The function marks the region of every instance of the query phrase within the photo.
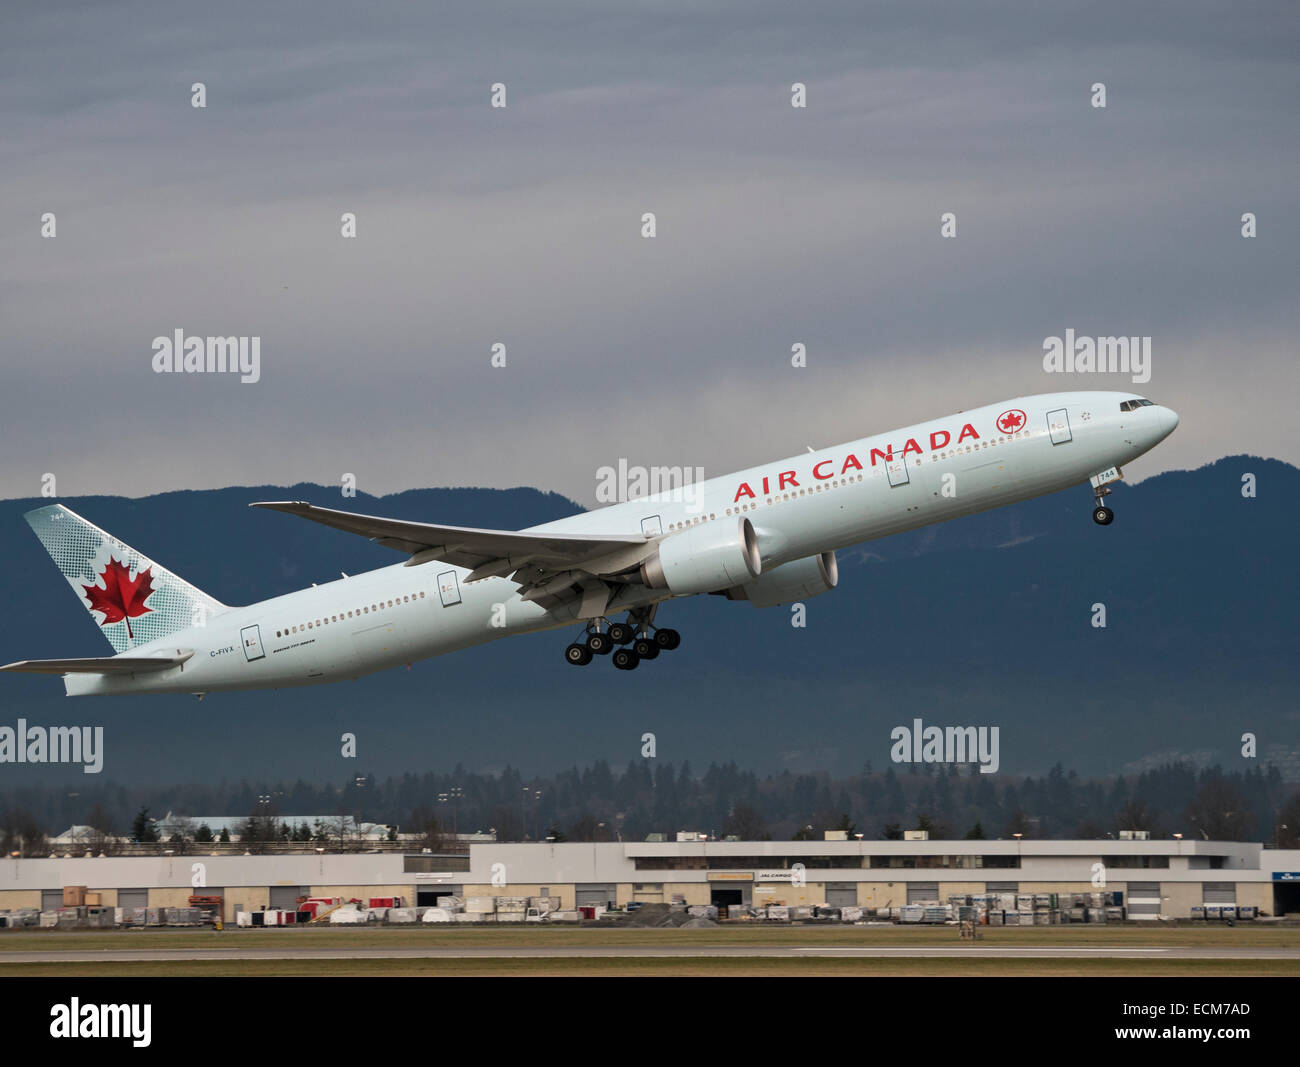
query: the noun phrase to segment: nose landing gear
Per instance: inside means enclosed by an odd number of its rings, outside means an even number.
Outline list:
[[[1110,494],[1111,490],[1103,486],[1095,490],[1095,507],[1093,513],[1094,522],[1102,526],[1108,526],[1114,521],[1114,511],[1103,503],[1104,498]]]

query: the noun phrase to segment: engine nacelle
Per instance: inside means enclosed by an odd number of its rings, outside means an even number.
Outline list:
[[[749,518],[740,517],[729,523],[725,520],[707,522],[672,535],[661,541],[655,553],[640,565],[641,580],[651,589],[666,589],[675,594],[710,593],[758,578],[761,572],[761,558],[756,535]]]
[[[829,551],[815,556],[807,557],[783,564],[746,583],[727,590],[728,599],[748,600],[757,607],[769,607],[806,599],[830,591],[838,583],[838,568],[835,552]]]

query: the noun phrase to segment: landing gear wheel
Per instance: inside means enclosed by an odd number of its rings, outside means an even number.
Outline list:
[[[608,634],[597,631],[593,631],[587,635],[586,647],[593,655],[606,655],[610,653],[613,647],[613,642]]]
[[[573,665],[584,666],[590,663],[593,657],[591,650],[586,645],[574,643],[567,646],[565,650],[565,657],[567,662]]]
[[[610,639],[617,645],[625,645],[630,643],[635,637],[635,630],[629,625],[625,623],[613,623],[609,625],[607,632]]]
[[[1112,523],[1114,516],[1113,510],[1103,505],[1099,505],[1094,509],[1093,516],[1094,522],[1102,526],[1106,526]]]
[[[656,658],[660,652],[660,648],[653,639],[642,637],[633,642],[631,647],[639,659],[648,660]]]
[[[639,658],[637,654],[633,649],[626,647],[620,647],[613,653],[612,660],[615,667],[621,670],[632,670],[636,668],[639,662]]]
[[[656,630],[653,639],[657,647],[664,650],[671,650],[675,649],[679,646],[681,638],[679,632],[674,629],[666,628]]]

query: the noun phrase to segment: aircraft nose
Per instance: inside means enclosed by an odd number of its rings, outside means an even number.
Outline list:
[[[1173,432],[1178,426],[1180,422],[1178,414],[1170,408],[1162,407],[1162,419],[1164,423],[1164,432],[1163,436],[1167,436]]]

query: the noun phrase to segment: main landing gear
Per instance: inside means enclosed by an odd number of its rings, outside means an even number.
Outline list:
[[[1096,506],[1093,512],[1094,522],[1102,526],[1109,526],[1114,520],[1114,511],[1103,503],[1104,498],[1112,493],[1110,489],[1104,486],[1095,490],[1095,500]]]
[[[603,630],[599,627],[605,620],[595,620],[587,625],[584,639],[567,646],[565,653],[566,661],[575,666],[584,666],[590,663],[595,655],[611,655],[611,661],[618,670],[634,670],[642,660],[654,660],[663,651],[675,650],[680,644],[680,634],[671,628],[654,628],[651,623],[655,613],[656,605],[646,609],[637,609],[629,613],[628,622],[612,622]]]

